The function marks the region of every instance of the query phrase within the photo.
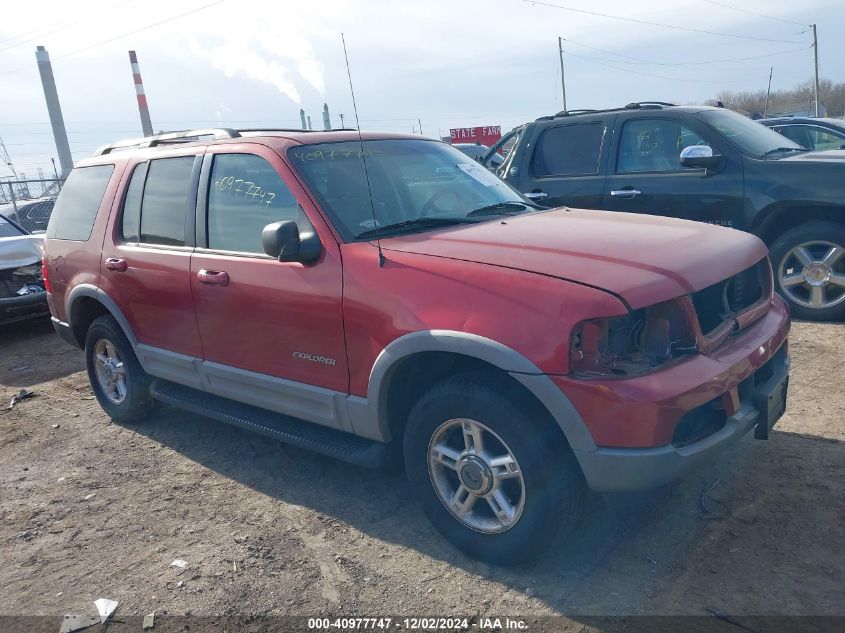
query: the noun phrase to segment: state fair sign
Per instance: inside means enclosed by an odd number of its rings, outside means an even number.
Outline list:
[[[501,139],[501,126],[481,126],[479,127],[450,129],[450,141],[452,144],[459,143],[479,143],[488,147],[494,145],[497,141]]]

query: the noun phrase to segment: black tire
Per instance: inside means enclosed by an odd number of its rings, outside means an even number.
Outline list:
[[[788,303],[794,316],[800,319],[815,321],[827,321],[845,319],[845,289],[828,283],[825,289],[825,296],[835,299],[843,295],[842,301],[829,307],[815,308],[797,302],[790,296],[790,292],[782,287],[781,278],[785,272],[791,269],[789,262],[796,262],[787,256],[793,248],[805,243],[819,242],[822,246],[816,253],[821,253],[824,248],[823,244],[831,244],[845,250],[845,225],[826,221],[812,221],[787,231],[773,242],[770,248],[770,257],[773,269],[776,290]],[[832,267],[832,272],[845,276],[845,255]],[[809,287],[802,286],[792,291],[800,299],[809,300]]]
[[[102,408],[115,422],[126,423],[137,422],[148,416],[156,404],[150,395],[150,379],[139,363],[130,343],[116,320],[110,314],[94,320],[86,333],[85,348],[85,356],[88,375],[92,390]],[[101,386],[95,370],[94,350],[97,342],[104,339],[109,341],[117,351],[125,367],[126,394],[121,403],[114,403],[106,394]]]
[[[509,379],[492,374],[463,374],[449,379],[431,388],[412,408],[404,434],[404,451],[406,470],[413,493],[437,530],[456,547],[471,557],[498,565],[520,564],[536,558],[559,536],[571,531],[580,516],[585,486],[579,466],[555,422],[533,401],[519,392]],[[499,436],[518,463],[524,483],[525,498],[521,516],[505,532],[487,533],[473,529],[452,514],[438,496],[429,467],[428,453],[430,440],[445,421],[462,418],[478,421]]]

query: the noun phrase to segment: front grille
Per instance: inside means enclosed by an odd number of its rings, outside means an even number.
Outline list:
[[[691,299],[700,323],[702,333],[707,334],[721,325],[729,318],[758,302],[763,296],[766,284],[764,275],[767,269],[765,259],[731,277],[692,294]]]

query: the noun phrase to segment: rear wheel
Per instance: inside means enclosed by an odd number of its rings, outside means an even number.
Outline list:
[[[845,226],[831,222],[814,221],[789,230],[772,244],[770,251],[777,291],[789,302],[794,316],[803,319],[819,321],[845,319]]]
[[[405,430],[404,449],[407,473],[416,497],[436,528],[454,545],[472,557],[498,564],[515,564],[535,558],[561,533],[571,528],[579,517],[584,485],[579,467],[557,427],[534,402],[518,393],[507,380],[494,375],[468,374],[452,378],[432,388],[413,408]]]
[[[154,406],[154,402],[149,393],[150,379],[140,365],[128,340],[116,320],[110,314],[98,318],[93,321],[86,334],[85,353],[89,381],[95,396],[102,407],[110,417],[119,422],[135,422],[147,416]]]

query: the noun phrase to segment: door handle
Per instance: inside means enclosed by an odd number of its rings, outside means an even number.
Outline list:
[[[538,191],[533,192],[526,192],[522,194],[526,197],[531,200],[541,200],[549,197],[549,193]]]
[[[642,194],[641,190],[633,189],[623,189],[619,190],[613,190],[609,192],[612,197],[633,198]]]
[[[200,282],[205,285],[216,286],[228,286],[230,278],[228,274],[224,271],[217,271],[204,269],[200,269],[197,274],[197,276]]]
[[[118,272],[125,272],[128,267],[127,263],[124,259],[120,258],[105,258],[105,265],[106,269]]]

